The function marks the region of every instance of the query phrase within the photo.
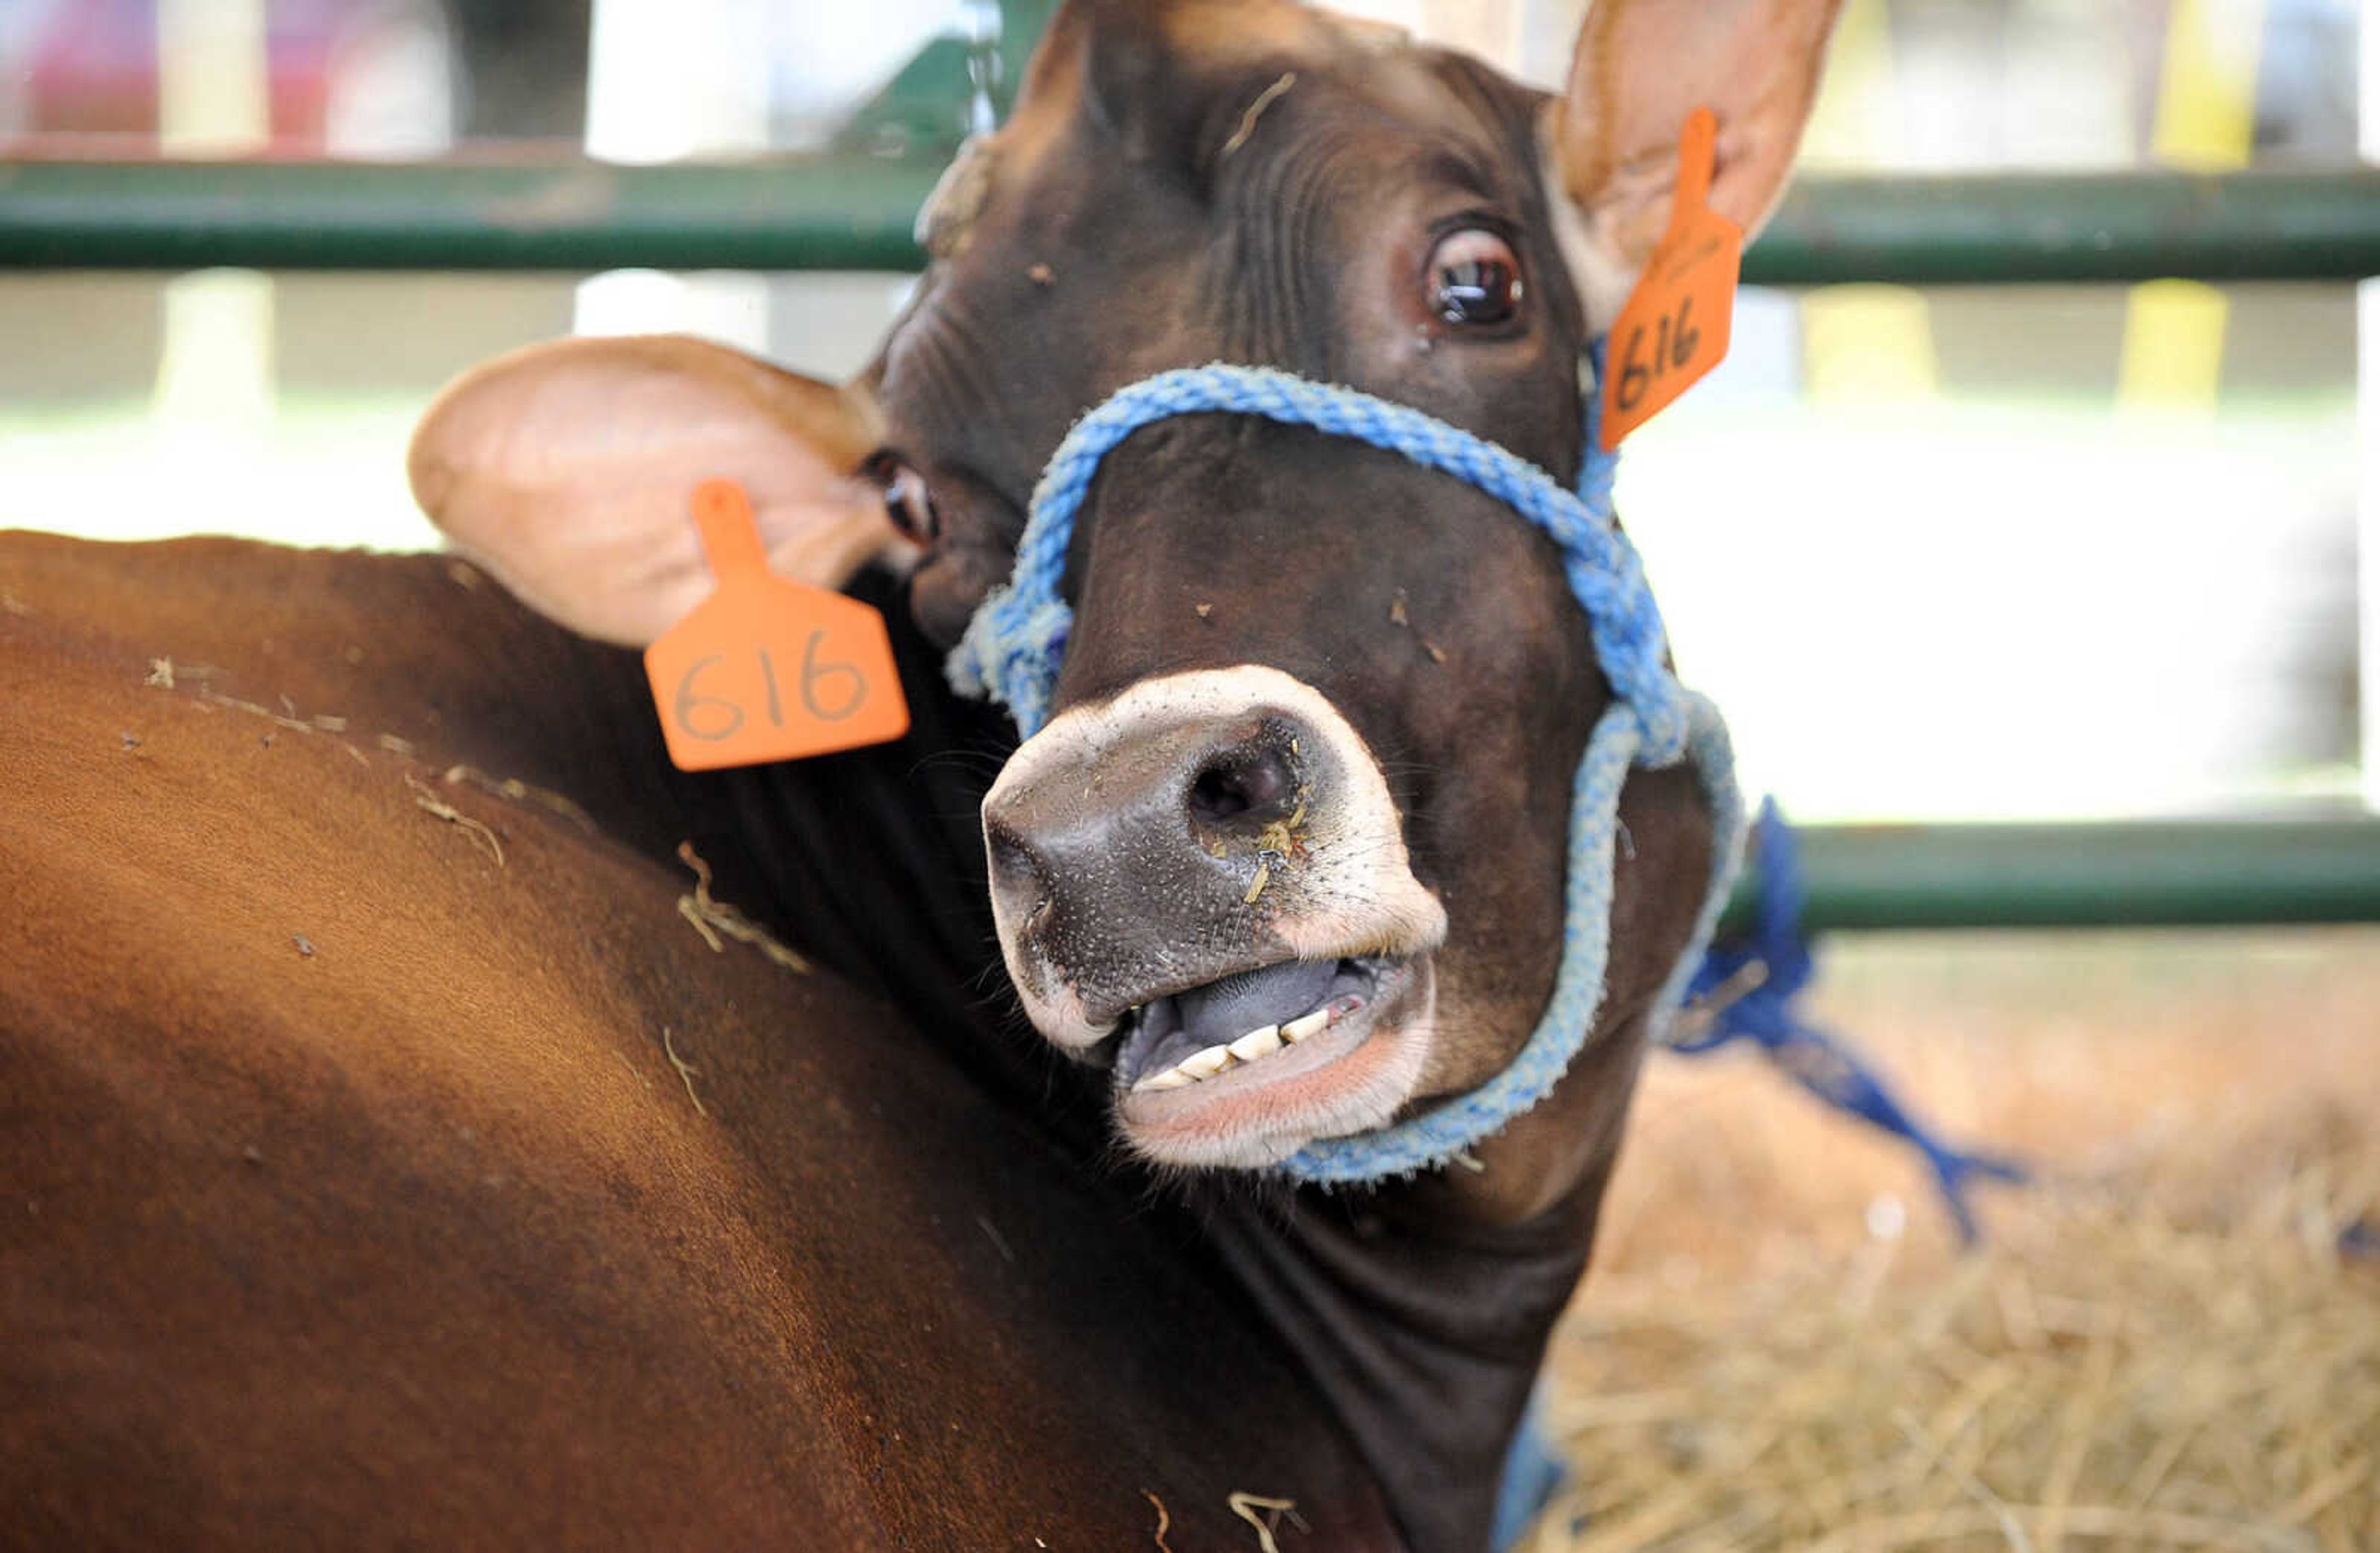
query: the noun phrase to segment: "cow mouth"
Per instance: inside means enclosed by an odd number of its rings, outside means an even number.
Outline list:
[[[1251,1163],[1283,1156],[1306,1138],[1343,1130],[1351,1100],[1378,1087],[1387,1070],[1405,1070],[1413,1054],[1391,1050],[1426,1037],[1431,984],[1429,956],[1377,953],[1331,959],[1291,960],[1249,968],[1205,984],[1153,997],[1125,1013],[1111,1040],[1112,1091],[1126,1137],[1149,1157],[1182,1164]]]
[[[1130,1093],[1161,1092],[1198,1084],[1292,1049],[1336,1026],[1343,1038],[1377,1001],[1385,985],[1392,982],[1404,963],[1383,955],[1330,960],[1293,960],[1243,971],[1203,985],[1158,997],[1129,1011],[1122,1020],[1113,1072],[1115,1087]]]

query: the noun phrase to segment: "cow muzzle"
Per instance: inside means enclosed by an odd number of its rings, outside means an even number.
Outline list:
[[[1278,1162],[1312,1140],[1384,1125],[1414,1097],[1429,1053],[1435,1001],[1433,955],[1446,938],[1445,910],[1412,873],[1399,814],[1378,764],[1359,734],[1318,691],[1278,670],[1246,666],[1146,680],[1107,702],[1064,711],[1014,755],[982,807],[994,910],[1004,957],[1029,1018],[1048,1039],[1073,1056],[1110,1065],[1123,1135],[1139,1152],[1162,1163],[1253,1168]]]

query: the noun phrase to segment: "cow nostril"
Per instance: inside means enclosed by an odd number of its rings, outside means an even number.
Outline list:
[[[985,830],[995,886],[1018,889],[1038,887],[1040,871],[1032,848],[1020,837],[1002,824],[988,821]]]
[[[1284,755],[1269,747],[1234,750],[1208,761],[1192,781],[1185,801],[1192,817],[1205,824],[1241,823],[1264,824],[1289,817],[1296,799],[1297,782]]]

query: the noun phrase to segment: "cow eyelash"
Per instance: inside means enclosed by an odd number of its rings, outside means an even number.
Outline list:
[[[933,543],[941,535],[940,515],[925,479],[907,462],[890,451],[878,451],[864,463],[859,473],[878,487],[891,522],[904,536],[920,546]]]

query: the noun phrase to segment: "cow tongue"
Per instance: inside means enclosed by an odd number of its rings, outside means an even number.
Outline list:
[[[1116,1055],[1114,1073],[1117,1086],[1127,1088],[1147,1074],[1159,1073],[1204,1049],[1226,1046],[1250,1033],[1293,1021],[1344,993],[1361,993],[1371,985],[1371,975],[1360,963],[1342,961],[1295,961],[1235,974],[1204,986],[1154,999],[1141,1010]]]
[[[1189,1050],[1227,1043],[1249,1032],[1294,1019],[1322,1003],[1330,991],[1340,963],[1334,960],[1292,961],[1230,976],[1209,984],[1176,994],[1174,1000]]]

